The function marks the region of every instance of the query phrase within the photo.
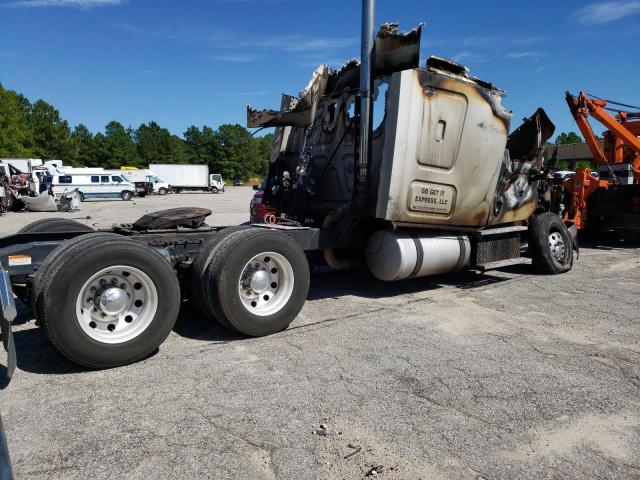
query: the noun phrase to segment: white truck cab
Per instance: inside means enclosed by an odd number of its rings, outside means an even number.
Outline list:
[[[166,195],[170,191],[170,187],[169,183],[164,181],[152,173],[146,176],[148,182],[152,184],[153,188],[153,192],[162,195]]]
[[[134,168],[130,169],[122,169],[120,172],[124,178],[131,182],[146,182],[151,184],[153,188],[153,193],[161,195],[165,195],[170,192],[171,189],[170,184],[159,177],[152,171],[148,169],[137,169]]]
[[[217,192],[224,193],[225,191],[225,184],[221,174],[210,174],[209,178],[210,188],[213,193],[219,193]]]

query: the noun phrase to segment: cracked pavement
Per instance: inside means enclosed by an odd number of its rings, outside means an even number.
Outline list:
[[[313,274],[308,303],[289,329],[261,340],[240,338],[207,321],[186,301],[176,328],[157,354],[137,364],[107,371],[87,371],[73,365],[55,351],[22,308],[15,336],[19,357],[17,375],[0,393],[0,406],[17,479],[178,479],[187,478],[342,479],[363,478],[370,469],[380,466],[378,477],[391,479],[640,478],[640,250],[609,242],[603,246],[586,245],[572,272],[555,277],[533,275],[527,265],[481,274],[468,272],[388,284],[380,283],[363,271],[335,273],[320,270]],[[229,196],[199,196],[222,211],[223,220],[245,221],[250,189],[230,190]],[[87,221],[109,225],[115,218],[99,204],[86,206]],[[166,199],[145,199],[134,206],[139,215],[157,201],[159,210]],[[13,213],[11,224],[14,230],[37,217]],[[321,423],[327,426],[327,436],[312,433]],[[181,204],[193,203],[194,196],[179,196]]]

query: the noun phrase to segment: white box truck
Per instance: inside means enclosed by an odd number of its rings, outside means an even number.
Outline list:
[[[220,174],[210,174],[207,165],[162,164],[150,164],[149,169],[158,177],[169,183],[171,191],[178,193],[185,190],[192,190],[209,191],[213,193],[224,193],[225,189],[225,184]]]

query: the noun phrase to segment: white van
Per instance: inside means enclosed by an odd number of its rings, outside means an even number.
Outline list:
[[[135,185],[123,178],[121,174],[112,172],[87,172],[86,169],[64,169],[49,173],[53,175],[52,184],[53,193],[57,194],[77,189],[82,201],[93,199],[110,199],[119,198],[125,201],[130,201],[135,192]]]

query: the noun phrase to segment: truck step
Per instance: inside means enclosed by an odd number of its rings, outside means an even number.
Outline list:
[[[529,258],[524,257],[515,258],[487,263],[486,264],[478,265],[474,268],[480,271],[484,271],[493,270],[508,266],[525,264],[530,265],[533,261]]]

